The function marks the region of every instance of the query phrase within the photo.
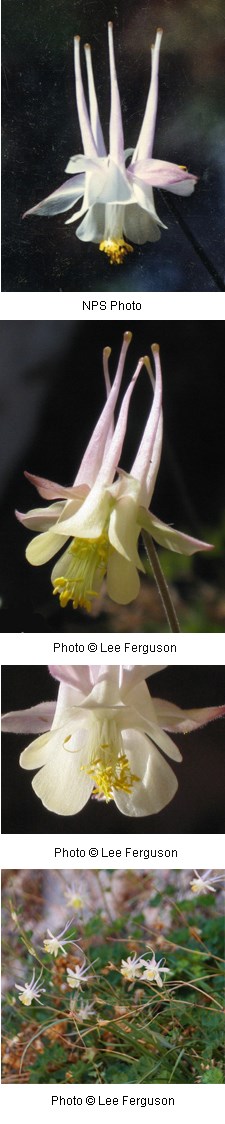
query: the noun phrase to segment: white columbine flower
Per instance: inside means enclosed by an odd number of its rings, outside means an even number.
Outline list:
[[[195,869],[194,874],[197,876],[190,882],[191,891],[195,896],[205,894],[209,892],[215,893],[216,891],[213,884],[219,882],[223,879],[223,875],[218,875],[211,877],[212,871],[210,868],[201,875]]]
[[[99,594],[105,575],[108,595],[119,604],[129,604],[138,594],[140,583],[138,571],[145,571],[138,550],[138,542],[142,527],[161,545],[176,552],[189,555],[199,550],[211,549],[210,545],[183,533],[164,523],[149,511],[160,463],[162,440],[162,379],[158,345],[153,345],[155,380],[152,374],[148,356],[140,359],[122,402],[116,426],[113,433],[113,415],[120,388],[126,354],[132,335],[126,331],[114,382],[109,390],[108,364],[109,348],[104,351],[104,368],[108,397],[87,448],[73,486],[66,488],[39,477],[26,474],[43,498],[56,501],[46,508],[37,508],[24,515],[17,513],[18,518],[27,527],[39,532],[30,542],[26,551],[27,560],[36,567],[45,563],[66,546],[54,566],[51,577],[54,593],[58,595],[62,608],[71,600],[74,608],[80,606],[91,612],[93,601]],[[129,475],[118,468],[126,432],[128,411],[131,395],[143,364],[146,366],[153,389],[153,400],[138,451]]]
[[[157,962],[154,954],[151,960],[147,961],[146,962],[143,958],[141,962],[141,966],[144,969],[141,978],[142,982],[151,983],[155,982],[158,987],[162,988],[163,984],[163,980],[161,978],[162,973],[166,974],[170,974],[170,970],[163,966],[163,959]]]
[[[94,1004],[92,1003],[85,1003],[81,1000],[81,1001],[79,1005],[79,1009],[76,1010],[77,1018],[81,1021],[85,1021],[95,1016],[96,1015],[96,1011],[94,1008]]]
[[[84,155],[71,156],[65,172],[72,177],[46,198],[29,210],[26,214],[52,215],[70,210],[82,198],[81,206],[66,222],[71,223],[83,218],[75,233],[80,240],[98,243],[100,250],[106,253],[111,264],[122,264],[126,255],[134,248],[125,240],[131,238],[134,243],[142,244],[148,241],[157,241],[160,236],[159,228],[164,226],[157,214],[154,205],[153,188],[163,188],[179,195],[188,195],[193,192],[196,182],[196,176],[190,175],[185,167],[152,158],[157,108],[159,55],[162,31],[158,29],[152,52],[152,67],[150,87],[143,121],[135,150],[131,148],[124,150],[123,126],[114,55],[112,22],[108,26],[111,99],[109,134],[109,154],[106,149],[100,121],[92,68],[90,44],[85,44],[89,102],[89,112],[86,104],[80,65],[80,37],[75,37],[75,76],[77,108]],[[130,164],[125,162],[131,157]]]
[[[93,974],[89,972],[89,968],[88,964],[85,968],[84,964],[81,966],[77,964],[74,970],[67,968],[67,982],[68,986],[72,989],[79,989],[82,987],[82,983],[88,983],[93,978]]]
[[[185,711],[165,700],[151,697],[144,679],[160,670],[156,665],[148,667],[116,666],[67,667],[53,665],[49,671],[60,683],[57,702],[42,703],[26,711],[13,712],[3,717],[1,729],[7,731],[40,733],[21,754],[20,763],[24,769],[38,769],[31,786],[47,808],[61,815],[73,815],[82,809],[91,795],[103,798],[107,802],[113,799],[121,813],[135,817],[156,814],[171,801],[177,789],[177,780],[164,755],[179,763],[181,754],[168,732],[188,733],[225,714],[225,706],[209,707]]]
[[[87,899],[85,894],[83,893],[82,884],[79,883],[77,884],[74,883],[71,887],[68,886],[64,893],[64,897],[66,898],[68,905],[78,912],[82,912],[87,904]]]
[[[64,946],[70,943],[73,943],[73,938],[67,938],[62,941],[62,938],[67,931],[71,926],[72,922],[70,920],[61,932],[56,936],[53,935],[51,931],[47,928],[48,938],[44,939],[43,944],[45,950],[48,954],[52,955],[56,958],[60,950],[66,956],[66,952]]]
[[[39,996],[40,994],[45,992],[45,988],[39,986],[42,975],[42,971],[35,982],[35,971],[33,971],[32,978],[30,983],[26,983],[22,986],[17,984],[15,984],[16,989],[21,993],[18,997],[21,1003],[26,1006],[30,1006],[34,998],[40,1005],[41,1003]]]
[[[136,952],[133,957],[129,956],[126,960],[122,959],[120,972],[122,976],[128,981],[133,982],[138,978],[139,979],[141,975],[141,969],[143,961],[142,962],[142,957],[136,957]]]

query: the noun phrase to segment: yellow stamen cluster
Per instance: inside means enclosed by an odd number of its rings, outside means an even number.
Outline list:
[[[123,238],[115,240],[108,238],[100,243],[99,247],[100,251],[104,251],[109,258],[110,264],[123,264],[125,256],[129,253],[133,251],[133,247],[129,244],[125,242]]]
[[[68,566],[68,556],[67,559],[67,569],[66,576],[60,576],[53,580],[53,594],[59,594],[60,605],[64,608],[71,599],[74,609],[80,606],[90,613],[92,608],[92,599],[98,596],[99,590],[106,572],[108,559],[109,543],[107,534],[103,534],[97,539],[74,539],[69,549],[71,560]],[[95,583],[98,589],[93,588]],[[63,568],[63,555],[62,557],[62,570]]]
[[[113,797],[113,789],[123,791],[128,794],[131,794],[134,782],[139,782],[140,778],[131,772],[128,760],[125,754],[121,754],[115,760],[110,752],[110,747],[108,744],[100,745],[100,754],[98,758],[97,755],[89,766],[82,767],[82,770],[89,776],[93,778],[95,785],[93,792],[93,796],[102,797],[108,803]]]

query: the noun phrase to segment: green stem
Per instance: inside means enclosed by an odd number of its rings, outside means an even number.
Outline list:
[[[100,872],[96,869],[95,868],[94,874],[97,881],[98,887],[105,906],[106,912],[111,923],[113,919],[109,906],[109,904],[107,899],[107,895],[101,881]]]
[[[158,590],[163,606],[170,629],[172,633],[180,632],[180,628],[178,620],[170,594],[169,589],[160,565],[159,558],[152,539],[148,532],[142,531],[142,536],[148,560],[151,566]]]

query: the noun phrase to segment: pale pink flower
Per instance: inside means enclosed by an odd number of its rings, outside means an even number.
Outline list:
[[[86,103],[80,65],[80,37],[75,37],[75,76],[77,108],[84,155],[71,156],[65,172],[72,177],[46,198],[29,210],[26,214],[52,215],[72,209],[79,200],[83,200],[80,207],[66,222],[71,223],[83,218],[76,231],[77,237],[83,241],[91,241],[99,244],[99,248],[107,254],[111,264],[122,264],[127,253],[132,252],[132,246],[125,240],[130,238],[135,243],[141,244],[147,241],[157,241],[160,237],[160,227],[164,227],[155,210],[153,188],[163,188],[179,195],[189,195],[194,189],[197,180],[196,176],[190,175],[185,167],[152,157],[157,109],[159,55],[162,31],[158,29],[152,52],[152,68],[150,85],[145,112],[135,151],[131,148],[124,150],[123,124],[114,55],[112,22],[108,26],[110,83],[111,95],[109,137],[109,153],[106,148],[101,127],[93,75],[90,45],[85,44],[89,102],[89,112]],[[125,162],[131,157],[130,164]]]
[[[37,508],[24,515],[17,512],[17,516],[24,525],[40,533],[29,544],[26,551],[27,560],[34,566],[45,564],[69,542],[65,553],[61,554],[53,569],[51,578],[55,595],[58,594],[62,608],[71,600],[74,608],[80,606],[91,612],[94,598],[98,597],[105,575],[108,595],[119,604],[127,604],[137,597],[140,584],[138,571],[145,571],[138,549],[138,539],[143,528],[161,545],[176,552],[189,555],[199,550],[211,549],[210,545],[183,533],[164,523],[149,510],[160,464],[162,440],[162,380],[158,344],[152,347],[155,364],[155,378],[153,377],[148,356],[140,359],[123,399],[116,425],[113,433],[113,416],[121,383],[127,349],[132,335],[126,331],[113,385],[109,390],[108,359],[110,349],[104,349],[104,366],[108,398],[93,432],[72,487],[66,488],[39,477],[26,474],[43,498],[56,501],[45,508]],[[122,471],[119,464],[126,432],[129,404],[134,387],[144,364],[147,369],[153,390],[153,399],[138,451],[129,474]]]

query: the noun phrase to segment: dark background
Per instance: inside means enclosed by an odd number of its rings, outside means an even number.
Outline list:
[[[47,811],[36,796],[31,787],[31,781],[36,770],[27,772],[19,766],[19,754],[32,739],[32,735],[2,735],[2,831],[6,833],[45,833],[50,834],[80,832],[129,832],[219,833],[224,830],[224,798],[225,764],[224,749],[225,719],[221,719],[200,730],[187,735],[170,735],[181,750],[184,762],[179,764],[169,761],[179,781],[179,788],[172,802],[160,813],[154,816],[135,819],[124,817],[118,812],[114,803],[104,804],[91,799],[81,813],[75,816],[61,817]],[[148,682],[152,696],[166,698],[185,708],[222,704],[225,700],[224,667],[190,667],[166,668]],[[2,667],[2,712],[13,709],[26,708],[46,699],[57,698],[57,686],[44,667]]]
[[[102,370],[102,350],[105,345],[112,345],[110,376],[114,377],[124,329],[133,328],[133,339],[128,353],[124,381],[124,390],[133,373],[140,354],[148,353],[152,342],[158,341],[161,347],[164,399],[164,430],[163,453],[152,506],[154,513],[186,532],[216,543],[214,552],[195,554],[190,571],[183,570],[184,560],[168,551],[163,556],[163,567],[176,566],[177,570],[168,574],[184,610],[182,630],[212,631],[223,630],[225,617],[223,524],[224,516],[224,427],[225,405],[224,355],[225,331],[223,323],[149,322],[134,325],[128,320],[123,323],[92,324],[46,321],[6,322],[0,325],[2,364],[0,384],[1,415],[0,430],[1,469],[0,487],[1,545],[0,618],[2,631],[133,631],[165,629],[164,619],[156,614],[157,594],[153,585],[153,606],[151,611],[149,579],[141,582],[147,601],[142,603],[142,595],[130,606],[117,608],[109,600],[95,620],[84,613],[74,612],[70,603],[65,610],[60,609],[58,598],[53,598],[50,578],[52,563],[34,568],[25,561],[25,546],[33,535],[16,521],[14,508],[24,511],[42,504],[35,490],[24,477],[24,469],[66,485],[72,484],[92,429],[104,404],[104,384]],[[147,376],[143,371],[135,389],[130,408],[127,438],[121,464],[129,471],[145,424],[151,401]],[[204,599],[204,618],[200,612]]]
[[[143,0],[117,0],[43,0],[3,0],[2,19],[3,103],[3,267],[2,284],[4,291],[123,291],[216,291],[224,289],[224,140],[224,106],[225,90],[224,67],[225,13],[224,0],[155,0],[148,4]],[[155,192],[156,209],[169,230],[162,232],[161,242],[136,248],[123,267],[111,267],[95,245],[83,243],[76,239],[75,226],[65,227],[63,215],[51,219],[32,217],[22,222],[22,214],[63,182],[65,168],[71,155],[82,151],[74,97],[73,36],[80,33],[83,42],[91,41],[101,117],[106,141],[108,134],[109,106],[109,85],[107,43],[107,22],[111,18],[114,22],[116,57],[123,115],[126,147],[135,145],[141,125],[149,83],[151,46],[158,25],[164,28],[160,65],[160,90],[154,156],[188,166],[188,170],[201,178],[192,198],[183,199],[169,193]]]

